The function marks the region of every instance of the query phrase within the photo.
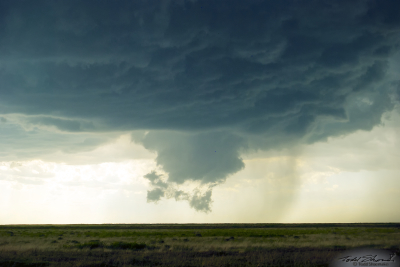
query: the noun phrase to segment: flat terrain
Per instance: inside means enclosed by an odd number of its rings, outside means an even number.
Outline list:
[[[386,223],[384,224],[116,224],[88,225],[0,225],[0,266],[193,266],[327,266],[334,257],[344,250],[359,247],[368,247],[392,250],[400,255],[400,223]]]

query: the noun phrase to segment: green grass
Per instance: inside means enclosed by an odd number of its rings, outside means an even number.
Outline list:
[[[296,228],[292,229],[288,228],[276,229],[263,228],[249,229],[198,229],[197,231],[189,230],[159,229],[155,230],[151,229],[129,230],[94,230],[90,231],[86,230],[74,229],[76,231],[69,231],[45,230],[37,231],[36,229],[31,231],[19,231],[14,228],[14,231],[4,230],[0,230],[0,237],[17,235],[23,237],[29,237],[38,238],[43,237],[47,238],[50,237],[68,235],[75,235],[78,237],[94,237],[98,238],[119,237],[155,237],[159,238],[174,237],[196,237],[197,234],[201,234],[203,237],[226,236],[230,236],[235,235],[245,237],[279,237],[301,235],[332,234],[349,235],[362,235],[366,232],[371,234],[376,233],[382,234],[387,233],[394,233],[398,232],[398,228],[358,228],[353,227],[349,228]]]
[[[400,241],[400,224],[280,224],[194,224],[178,225],[174,224],[156,225],[12,225],[0,226],[0,266],[259,266],[326,266],[340,252],[346,249],[358,247],[367,247],[389,249],[399,253]]]

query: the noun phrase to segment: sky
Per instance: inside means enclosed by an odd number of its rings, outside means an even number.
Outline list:
[[[161,223],[319,223],[400,222],[400,178],[400,2],[396,0],[320,0],[249,0],[184,0],[158,1],[88,0],[54,1],[2,0],[0,4],[0,224]]]

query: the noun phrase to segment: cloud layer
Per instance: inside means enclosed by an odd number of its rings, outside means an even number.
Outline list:
[[[1,1],[0,54],[0,116],[2,157],[36,157],[69,147],[71,152],[94,148],[116,137],[113,132],[133,131],[132,140],[157,153],[157,163],[169,177],[158,181],[159,174],[151,172],[146,177],[154,187],[148,194],[148,201],[158,201],[170,191],[188,181],[198,182],[207,188],[204,192],[182,193],[179,199],[187,200],[194,209],[205,211],[210,209],[212,187],[245,167],[240,154],[251,151],[284,148],[325,140],[329,137],[344,135],[360,130],[370,130],[381,122],[382,114],[394,108],[400,80],[392,74],[390,60],[399,51],[400,5],[397,1],[260,1],[203,1],[34,1]],[[24,149],[15,149],[22,141]]]

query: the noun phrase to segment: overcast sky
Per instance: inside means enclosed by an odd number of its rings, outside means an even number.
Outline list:
[[[400,198],[400,0],[355,1],[271,0],[212,0],[131,1],[91,0],[50,1],[0,0],[0,224],[25,223],[123,223],[300,222],[399,222],[400,216],[397,206]]]

